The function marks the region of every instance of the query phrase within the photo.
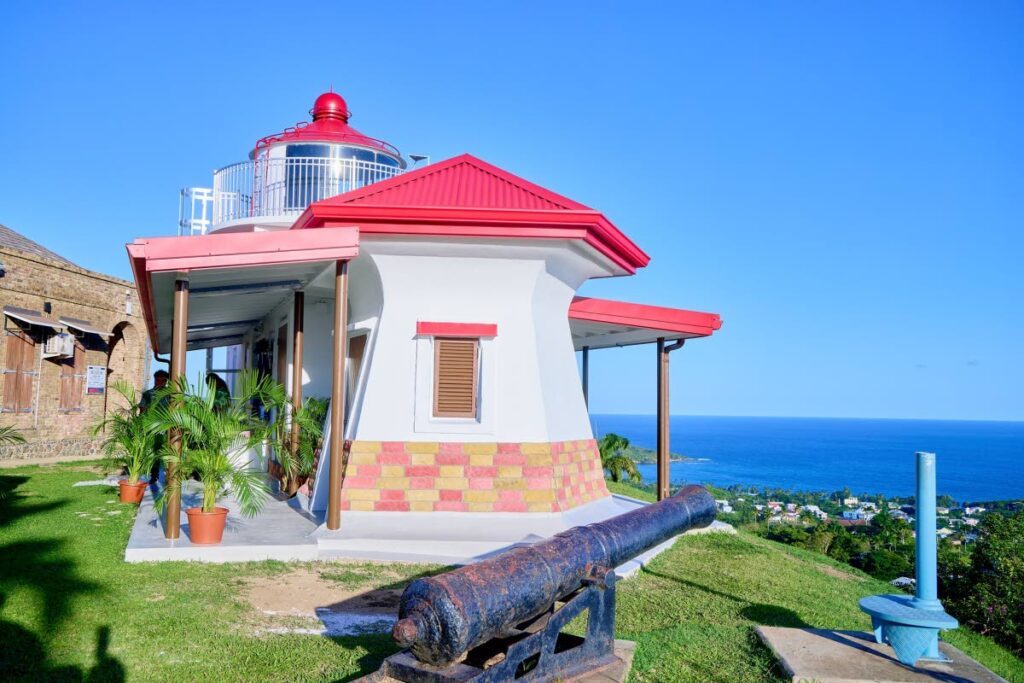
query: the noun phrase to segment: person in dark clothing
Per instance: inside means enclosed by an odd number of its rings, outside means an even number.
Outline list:
[[[159,400],[161,404],[166,402],[167,397],[165,396],[158,399],[156,395],[159,390],[166,386],[169,378],[169,373],[162,369],[155,371],[153,378],[153,387],[143,392],[139,402],[140,412],[145,412]],[[158,480],[160,468],[160,459],[153,463],[151,470],[150,484],[155,484]],[[155,446],[158,449],[162,447],[162,436],[158,436]]]
[[[216,373],[212,372],[208,372],[206,376],[207,383],[212,386],[215,392],[214,407],[214,411],[222,411],[229,406],[231,397],[229,388],[225,380]]]

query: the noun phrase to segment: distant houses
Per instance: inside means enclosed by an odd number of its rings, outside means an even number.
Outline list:
[[[833,521],[846,528],[862,527],[870,525],[875,517],[882,513],[910,525],[912,536],[915,521],[916,507],[905,500],[887,501],[883,499],[873,500],[863,500],[855,496],[834,498],[819,497],[818,504],[797,502],[815,499],[805,495],[786,496],[783,500],[770,500],[758,499],[757,493],[744,493],[744,497],[723,498],[715,501],[719,513],[754,514],[741,520],[808,527],[816,522]],[[936,534],[938,538],[954,545],[960,545],[974,541],[977,537],[975,529],[986,509],[980,506],[955,507],[937,506],[938,527]]]
[[[809,504],[801,507],[801,511],[809,514],[819,520],[827,520],[829,517],[828,513],[822,510],[818,505]]]

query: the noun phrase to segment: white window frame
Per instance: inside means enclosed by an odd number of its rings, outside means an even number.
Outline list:
[[[500,393],[497,389],[497,365],[496,340],[492,337],[479,337],[479,356],[477,402],[477,414],[476,418],[462,417],[437,417],[433,416],[434,400],[435,339],[433,335],[420,335],[415,338],[415,374],[414,429],[415,433],[458,434],[480,436],[494,436]],[[447,338],[442,333],[440,338]]]

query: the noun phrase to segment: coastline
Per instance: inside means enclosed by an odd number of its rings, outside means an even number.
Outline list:
[[[833,491],[848,487],[857,491],[869,491],[892,497],[914,494],[914,452],[922,450],[938,453],[938,490],[959,500],[988,501],[1024,498],[1024,468],[1018,467],[1024,456],[1024,423],[1004,422],[884,420],[809,418],[749,418],[673,416],[670,425],[671,481],[709,482],[724,489],[735,485],[765,487],[796,491]],[[646,482],[655,479],[654,449],[657,431],[656,417],[592,414],[591,419],[596,438],[611,432],[627,437],[632,445],[651,454],[636,461]]]

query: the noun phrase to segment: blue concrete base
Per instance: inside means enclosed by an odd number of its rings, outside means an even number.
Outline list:
[[[871,616],[876,643],[892,645],[899,662],[912,667],[919,660],[946,661],[946,657],[938,649],[938,632],[958,627],[958,620],[941,610],[923,609],[915,605],[912,597],[904,595],[877,595],[864,598],[859,603],[862,610]]]

